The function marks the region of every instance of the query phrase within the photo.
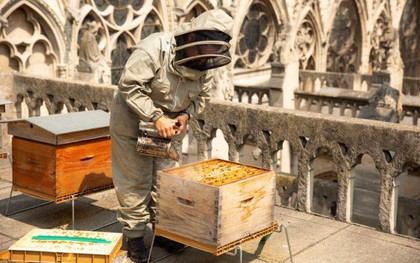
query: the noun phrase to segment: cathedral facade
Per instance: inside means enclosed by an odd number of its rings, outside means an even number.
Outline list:
[[[401,90],[403,77],[420,77],[420,69],[417,65],[420,59],[419,42],[420,14],[420,2],[413,0],[344,0],[340,1],[326,0],[315,1],[311,0],[298,1],[294,0],[206,0],[29,0],[1,0],[0,5],[1,24],[0,35],[0,70],[22,72],[45,76],[116,84],[132,48],[142,39],[155,32],[175,30],[178,24],[191,19],[206,10],[220,8],[226,10],[235,20],[233,32],[232,49],[234,56],[233,71],[234,75],[264,71],[275,60],[287,63],[291,60],[298,61],[299,69],[306,71],[371,74],[375,71],[383,71],[391,73],[391,82]]]

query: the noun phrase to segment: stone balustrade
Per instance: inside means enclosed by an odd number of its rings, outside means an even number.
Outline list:
[[[243,102],[243,94],[244,96],[245,94],[248,99],[248,103],[252,103],[252,99],[254,95],[256,95],[258,99],[258,104],[260,105],[264,103],[263,99],[265,95],[268,103],[269,95],[269,91],[270,93],[269,87],[263,86],[249,86],[235,85],[234,90],[235,88],[235,93],[237,94],[238,100],[239,102]]]
[[[390,82],[390,75],[386,73],[380,72],[375,72],[371,75],[363,74],[357,74],[333,72],[320,72],[309,70],[299,70],[299,90],[310,92],[315,92],[322,88],[329,87],[340,88],[360,91],[366,91],[374,84]]]
[[[41,108],[45,107],[49,115],[64,112],[70,112],[88,110],[94,110],[99,109],[109,111],[114,91],[117,90],[115,86],[101,84],[103,85],[89,83],[78,81],[64,81],[60,79],[43,78],[20,74],[3,74],[0,77],[1,82],[0,87],[4,83],[10,83],[7,88],[11,91],[7,95],[9,100],[14,103],[14,114],[13,118],[19,118],[27,116],[37,116],[41,115]],[[22,112],[22,106],[23,102],[26,106],[28,112]]]
[[[404,77],[403,80],[403,93],[404,95],[415,96],[420,96],[420,78],[410,77]]]
[[[331,72],[320,72],[309,70],[299,70],[299,89],[304,91],[313,92],[325,87],[338,87],[346,89],[354,89],[354,85],[361,85],[355,82],[360,79],[358,79],[356,74],[341,73]]]
[[[418,127],[351,118],[341,117],[249,104],[244,104],[226,101],[210,101],[201,117],[191,122],[197,142],[199,160],[210,158],[211,143],[218,128],[222,131],[229,148],[229,159],[233,161],[240,161],[240,156],[247,137],[252,136],[262,153],[262,161],[261,166],[267,169],[276,169],[277,159],[277,152],[281,150],[285,140],[289,143],[298,160],[297,177],[285,179],[286,183],[278,186],[281,193],[281,187],[287,187],[292,180],[297,187],[297,210],[311,213],[314,180],[313,173],[313,161],[320,152],[326,149],[331,152],[332,158],[338,169],[337,220],[351,222],[353,193],[353,184],[352,168],[361,162],[361,156],[367,154],[371,156],[380,174],[380,198],[379,217],[381,230],[394,233],[396,220],[396,178],[412,166],[418,166],[420,162],[420,131]]]

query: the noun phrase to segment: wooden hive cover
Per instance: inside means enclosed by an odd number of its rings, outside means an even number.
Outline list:
[[[82,231],[54,229],[49,230],[45,229],[33,229],[9,248],[11,259],[17,259],[22,252],[26,257],[23,262],[48,262],[47,257],[52,254],[64,255],[68,258],[67,260],[71,262],[111,262],[121,247],[122,245],[122,233],[117,233]],[[83,260],[77,261],[77,258],[86,258],[90,260]],[[94,261],[100,259],[102,257],[103,261]],[[44,260],[38,260],[43,258],[44,256]],[[71,261],[68,257],[72,257]]]
[[[8,133],[17,137],[46,143],[54,145],[59,145],[105,137],[109,136],[109,126],[110,116],[108,113],[101,110],[96,110],[92,111],[86,111],[35,117],[16,121],[8,123]]]

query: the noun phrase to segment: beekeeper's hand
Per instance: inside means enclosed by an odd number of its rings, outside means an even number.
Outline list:
[[[189,115],[183,114],[180,115],[175,119],[181,124],[178,128],[178,133],[176,134],[179,134],[183,132],[186,128],[187,123],[189,118]]]
[[[155,122],[155,126],[161,136],[165,138],[171,137],[175,135],[176,133],[174,126],[175,122],[171,119],[166,117],[167,116],[163,116],[156,120]]]

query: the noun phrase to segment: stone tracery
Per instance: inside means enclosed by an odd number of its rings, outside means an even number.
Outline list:
[[[235,68],[257,68],[263,66],[268,61],[274,42],[274,37],[276,33],[275,19],[270,15],[269,7],[264,3],[260,1],[255,1],[248,10],[248,14],[244,18],[239,35],[237,39],[236,58]]]
[[[41,73],[44,75],[53,77],[56,76],[56,67],[59,60],[59,53],[57,49],[57,45],[54,38],[46,32],[50,31],[45,27],[49,24],[42,23],[43,19],[27,6],[23,5],[11,13],[7,18],[9,26],[1,28],[0,49],[0,57],[2,61],[1,66],[2,70],[11,71],[23,71],[35,74]]]
[[[297,51],[299,58],[299,68],[305,70],[315,70],[316,68],[315,58],[316,52],[316,34],[314,24],[309,18],[305,18],[301,24],[297,32],[295,40],[295,50]]]

